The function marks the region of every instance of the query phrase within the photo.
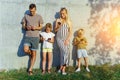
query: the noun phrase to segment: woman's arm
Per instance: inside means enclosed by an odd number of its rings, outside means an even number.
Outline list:
[[[57,32],[61,24],[60,23],[60,19],[57,19],[55,23],[55,32]]]
[[[68,22],[69,29],[69,33],[65,41],[64,42],[65,45],[68,45],[71,37],[72,35],[72,26],[71,22]]]
[[[72,24],[69,20],[68,24],[69,28],[69,33],[66,39],[68,41],[69,41],[72,35]]]

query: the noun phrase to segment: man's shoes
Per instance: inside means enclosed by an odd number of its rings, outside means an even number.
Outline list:
[[[28,71],[28,75],[31,75],[29,76],[33,75],[33,71]]]

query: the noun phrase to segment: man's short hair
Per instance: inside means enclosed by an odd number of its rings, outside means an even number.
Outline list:
[[[31,9],[35,8],[36,10],[36,5],[32,3],[32,4],[29,5],[29,9]]]

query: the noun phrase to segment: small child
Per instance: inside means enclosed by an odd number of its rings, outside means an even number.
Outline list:
[[[43,52],[42,56],[43,60],[42,58],[42,74],[44,74],[46,70],[45,71],[46,65],[46,58],[48,52],[48,60],[47,58],[48,62],[48,68],[47,69],[48,73],[51,73],[50,69],[51,69],[52,64],[52,60],[53,56],[52,51],[53,47],[54,39],[55,34],[53,33],[52,32],[52,27],[51,23],[47,23],[45,27],[45,32],[41,32],[40,35],[41,36],[40,39],[42,42],[43,40],[42,54]]]
[[[80,70],[81,61],[81,58],[84,57],[84,58],[86,69],[89,73],[90,71],[88,67],[88,56],[86,48],[87,44],[87,40],[86,39],[83,35],[84,34],[84,30],[83,29],[79,29],[77,32],[77,36],[75,37],[73,41],[73,45],[77,47],[77,55],[78,61],[77,59],[78,62],[77,67],[78,67],[75,72],[80,72],[81,68]]]

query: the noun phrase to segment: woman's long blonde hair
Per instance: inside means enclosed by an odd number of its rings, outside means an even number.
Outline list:
[[[69,28],[71,21],[69,16],[68,11],[64,6],[62,9],[61,7],[60,14],[61,12],[61,11],[65,10],[67,15],[66,16],[66,20],[65,20],[68,25]],[[60,17],[61,19],[61,14]]]

